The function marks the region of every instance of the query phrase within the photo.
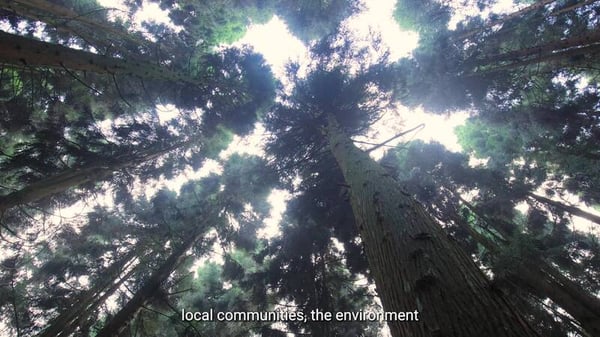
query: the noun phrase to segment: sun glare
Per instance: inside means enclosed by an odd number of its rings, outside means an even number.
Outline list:
[[[265,24],[253,25],[249,27],[245,36],[240,40],[234,44],[234,46],[251,45],[257,53],[261,53],[272,68],[274,74],[281,79],[284,75],[284,68],[285,64],[291,61],[299,61],[307,55],[307,49],[300,40],[293,36],[284,22],[279,17],[275,16]]]

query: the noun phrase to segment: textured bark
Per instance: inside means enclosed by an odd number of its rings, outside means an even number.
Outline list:
[[[177,248],[172,251],[172,252],[162,265],[157,269],[134,295],[104,326],[95,337],[114,337],[119,336],[122,331],[126,328],[141,308],[154,298],[164,281],[169,277],[182,261],[185,256],[185,254],[202,235],[202,231],[197,229],[197,234],[192,235]]]
[[[142,151],[132,155],[117,157],[115,163],[101,165],[99,164],[77,169],[71,169],[55,175],[30,184],[19,190],[0,197],[0,214],[11,208],[16,206],[38,201],[42,199],[68,190],[83,184],[94,182],[98,182],[108,178],[115,172],[122,169],[134,167],[139,164],[153,160],[173,150],[183,148],[199,142],[198,138],[183,142],[179,142],[174,145],[164,148],[153,148]]]
[[[544,204],[548,205],[567,212],[571,214],[585,219],[600,225],[600,216],[587,212],[579,208],[556,201],[550,199],[533,193],[529,193],[528,196],[533,199]]]
[[[467,254],[458,247],[424,209],[407,193],[369,156],[357,148],[341,130],[335,118],[330,114],[327,132],[331,151],[336,159],[350,188],[351,203],[363,244],[384,310],[397,312],[419,310],[419,322],[387,322],[393,336],[427,337],[440,336],[450,337],[467,336],[537,336],[532,329],[500,294],[491,289],[486,278]]]
[[[517,283],[521,285],[530,292],[543,299],[548,298],[558,305],[573,317],[590,336],[600,336],[600,301],[595,297],[580,287],[550,266],[538,260],[535,264],[525,264],[518,266],[514,273],[510,273],[508,277]]]
[[[191,78],[186,74],[172,71],[155,64],[141,61],[110,57],[79,50],[3,32],[0,32],[0,62],[20,66],[65,68],[80,71],[87,71],[106,74],[114,74],[131,75],[147,79],[154,79],[196,85],[202,85],[198,80]]]
[[[507,270],[507,277],[542,300],[548,298],[561,307],[575,319],[587,333],[593,336],[600,336],[600,299],[591,294],[574,281],[568,278],[544,260],[538,259],[534,261],[524,261],[515,266],[515,270]],[[453,221],[468,232],[474,240],[486,248],[494,255],[499,253],[502,248],[494,242],[478,232],[462,219],[454,215]]]

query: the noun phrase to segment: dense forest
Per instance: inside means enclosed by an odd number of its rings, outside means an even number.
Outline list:
[[[600,0],[515,0],[510,11],[496,11],[498,0],[398,0],[391,14],[398,28],[419,34],[418,46],[407,56],[395,60],[376,31],[366,41],[351,30],[347,22],[366,9],[359,0],[123,0],[120,8],[104,7],[94,0],[0,0],[0,335],[23,337],[246,336],[541,337],[600,337]],[[309,51],[304,62],[289,62],[278,76],[263,56],[248,45],[236,44],[252,26],[266,23],[278,16]],[[416,109],[443,117],[466,112],[469,117],[455,132],[463,152],[451,152],[441,142],[414,139],[421,127],[402,122]],[[402,313],[411,319],[314,319],[309,313]],[[133,15],[150,2],[168,14],[169,24],[146,21],[135,25]],[[277,313],[277,318],[247,319],[186,318],[185,313]],[[263,135],[258,155],[235,150],[232,140],[249,138],[259,128]],[[385,117],[396,114],[395,134],[383,141],[371,139]],[[274,210],[273,200],[287,194],[285,210]],[[276,212],[283,212],[276,230],[266,228]]]

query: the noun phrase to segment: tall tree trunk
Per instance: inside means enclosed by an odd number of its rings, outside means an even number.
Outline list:
[[[119,170],[134,167],[139,164],[153,160],[171,151],[189,146],[196,143],[200,138],[196,137],[188,141],[180,142],[165,148],[152,148],[144,150],[132,155],[122,156],[113,164],[97,164],[82,168],[74,169],[70,169],[66,171],[30,184],[19,190],[0,197],[0,215],[7,210],[13,207],[37,201],[55,194],[63,192],[83,184],[102,181],[110,176],[115,172]]]
[[[46,23],[61,31],[66,31],[75,35],[82,36],[87,42],[91,39],[100,44],[105,45],[109,45],[111,41],[102,41],[102,39],[92,36],[95,34],[113,38],[118,38],[122,40],[139,44],[140,42],[123,30],[118,29],[114,24],[91,19],[88,16],[89,12],[81,14],[55,3],[44,0],[20,0],[16,1],[8,0],[0,0],[0,8],[22,17]],[[86,33],[81,32],[81,28],[85,28]],[[102,11],[102,8],[97,9]]]
[[[68,336],[78,327],[72,323],[78,321],[83,314],[88,313],[102,303],[97,300],[111,294],[125,281],[130,273],[128,273],[122,277],[118,277],[127,266],[136,256],[136,250],[132,250],[125,255],[106,269],[95,283],[93,287],[84,292],[66,309],[55,318],[50,321],[48,326],[40,333],[36,336],[43,337]]]
[[[580,323],[582,329],[592,336],[600,337],[600,300],[574,282],[563,275],[553,267],[544,261],[531,261],[533,262],[519,267],[519,270],[512,274],[515,278],[523,283],[529,285],[532,293],[538,292],[542,295],[549,298],[555,303],[561,307]]]
[[[110,57],[79,50],[3,32],[0,32],[0,61],[9,64],[19,66],[42,67],[64,68],[81,71],[87,71],[105,74],[116,74],[131,75],[146,79],[154,79],[194,85],[203,85],[200,81],[190,77],[186,74],[169,70],[162,66],[147,62],[130,59]]]
[[[477,66],[485,65],[502,61],[519,61],[523,58],[527,58],[531,57],[536,59],[540,59],[548,55],[571,48],[580,48],[600,43],[600,30],[596,30],[581,35],[550,42],[537,46],[510,51],[499,54],[487,56],[485,59],[477,61]]]
[[[466,39],[495,26],[499,24],[502,24],[508,21],[519,17],[530,12],[540,9],[547,5],[556,1],[557,0],[539,0],[528,6],[522,9],[512,13],[504,15],[499,19],[490,21],[479,28],[474,29],[464,32],[457,32],[456,36],[452,36],[452,40],[457,42]]]
[[[600,336],[600,300],[588,292],[575,282],[566,277],[552,266],[542,259],[537,259],[533,261],[524,261],[515,266],[515,270],[507,270],[507,277],[542,300],[548,298],[561,307],[577,321],[585,331],[593,336]],[[457,225],[467,231],[475,241],[490,251],[494,255],[499,254],[502,248],[490,239],[481,234],[471,227],[466,221],[456,214],[451,218]]]
[[[594,62],[600,53],[600,44],[593,44],[585,47],[567,49],[542,55],[538,55],[522,60],[517,60],[496,66],[491,66],[490,68],[482,70],[473,69],[471,65],[465,63],[465,77],[476,76],[485,76],[496,73],[504,72],[518,68],[524,68],[530,65],[542,65],[541,68],[543,68],[543,64],[553,64],[552,70],[559,68],[582,68],[586,67],[586,62]]]
[[[182,243],[179,247],[175,248],[162,265],[145,281],[143,285],[125,305],[104,326],[95,337],[116,337],[128,326],[130,322],[141,308],[154,298],[164,281],[169,277],[182,261],[186,253],[203,234],[202,230],[196,229],[196,233],[189,236],[187,240]]]
[[[534,193],[528,193],[528,197],[542,203],[556,208],[560,210],[565,211],[571,214],[585,219],[600,225],[600,216],[587,212],[577,207],[569,205],[541,196]]]
[[[443,230],[408,193],[404,192],[391,176],[363,151],[359,150],[343,132],[333,116],[329,115],[329,122],[326,131],[331,150],[349,186],[353,211],[383,307],[387,312],[419,311],[419,322],[387,322],[393,336],[427,337],[440,336],[455,337],[478,336],[536,336],[535,332],[501,295],[493,291],[485,277],[468,255],[455,243],[451,241]]]

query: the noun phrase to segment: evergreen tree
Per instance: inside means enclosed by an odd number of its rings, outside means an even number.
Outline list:
[[[344,176],[343,184],[347,185],[354,216],[376,285],[385,311],[421,311],[419,322],[388,322],[393,335],[428,336],[435,333],[450,334],[461,336],[489,334],[512,336],[536,335],[509,304],[491,290],[483,274],[465,253],[449,239],[435,220],[372,159],[353,144],[349,135],[361,134],[377,116],[375,112],[380,111],[393,102],[395,82],[388,79],[393,73],[380,64],[370,67],[364,64],[355,76],[349,76],[343,64],[336,64],[337,57],[349,63],[353,53],[343,47],[336,49],[329,46],[334,37],[314,48],[318,63],[305,81],[299,80],[292,95],[286,96],[270,118],[270,129],[280,137],[272,139],[270,148],[284,170],[289,163],[296,166],[287,166],[309,175],[319,173],[306,170],[321,164],[320,160],[330,155]],[[467,323],[478,321],[477,327]],[[289,152],[279,152],[284,147]]]
[[[414,58],[399,61],[399,65],[404,71],[403,79],[410,93],[404,102],[414,107],[421,104],[429,110],[438,111],[466,108],[471,104],[477,104],[489,94],[509,94],[514,90],[518,90],[541,74],[551,74],[555,76],[561,71],[568,74],[584,72],[595,75],[595,56],[598,51],[598,29],[595,17],[597,2],[590,2],[573,7],[568,1],[540,1],[497,20],[491,19],[494,24],[482,22],[479,17],[469,18],[458,24],[459,28],[453,31],[447,27],[452,13],[461,10],[452,8],[452,4],[433,1],[420,2],[409,0],[399,0],[396,10],[396,18],[402,27],[416,29],[420,34],[420,45],[414,52]]]
[[[564,224],[551,223],[544,211],[533,204],[525,218],[512,208],[520,201],[528,199],[521,182],[512,181],[489,169],[469,167],[467,156],[446,151],[440,144],[426,144],[413,141],[406,148],[390,152],[384,161],[416,197],[426,205],[429,211],[451,228],[453,235],[475,254],[479,255],[493,267],[495,283],[513,288],[516,282],[519,290],[527,295],[536,297],[534,307],[548,298],[568,312],[586,332],[592,335],[596,334],[598,317],[594,317],[600,302],[593,294],[598,287],[597,281],[590,284],[586,281],[586,277],[594,278],[593,266],[585,277],[581,272],[585,267],[576,263],[566,265],[560,261],[569,261],[572,257],[566,248],[570,245],[594,245],[594,240],[579,233],[558,234],[559,230],[565,230]],[[533,325],[542,329],[549,325],[556,334],[560,329],[552,326],[544,315],[534,314]],[[470,203],[459,194],[473,194],[474,190],[478,191],[477,196]],[[570,329],[579,332],[577,325],[565,324]],[[569,278],[568,274],[578,276],[576,282]],[[483,250],[477,249],[478,244]],[[550,226],[555,227],[549,231]]]

